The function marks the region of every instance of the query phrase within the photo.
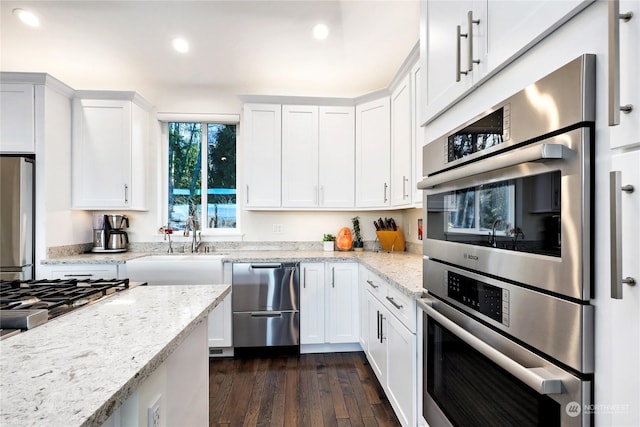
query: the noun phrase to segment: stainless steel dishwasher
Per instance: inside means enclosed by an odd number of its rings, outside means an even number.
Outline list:
[[[299,346],[299,263],[234,263],[232,267],[232,300],[233,322],[233,342],[234,348],[243,348]]]

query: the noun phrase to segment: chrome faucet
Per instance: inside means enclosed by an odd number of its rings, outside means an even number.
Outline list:
[[[496,227],[498,223],[503,222],[502,218],[498,218],[493,222],[491,235],[490,233],[489,238],[489,243],[492,247],[496,248],[497,246],[496,231]]]
[[[199,247],[202,241],[201,238],[201,233],[199,230],[199,224],[197,220],[192,216],[187,217],[185,224],[184,236],[189,237],[189,230],[193,231],[193,235],[191,249],[191,253],[197,253]]]

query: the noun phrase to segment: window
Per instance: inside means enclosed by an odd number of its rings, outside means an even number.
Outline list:
[[[186,219],[190,216],[197,222],[201,230],[237,229],[236,180],[236,125],[232,124],[190,122],[168,122],[168,221],[169,227],[180,230],[185,228]]]

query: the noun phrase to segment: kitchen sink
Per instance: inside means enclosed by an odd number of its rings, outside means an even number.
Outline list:
[[[222,260],[225,255],[220,253],[212,254],[181,254],[150,255],[127,261],[126,266],[126,275],[130,280],[146,282],[150,285],[222,284]]]

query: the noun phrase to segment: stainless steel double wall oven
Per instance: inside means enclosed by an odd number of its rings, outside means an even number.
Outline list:
[[[585,54],[424,147],[424,179],[418,186],[424,190],[424,220],[426,227],[424,246],[424,288],[429,294],[418,303],[423,310],[424,342],[423,414],[430,426],[449,425],[467,426],[478,425],[589,425],[592,419],[587,410],[592,399],[592,377],[594,365],[592,286],[592,166],[595,111],[595,56]]]

